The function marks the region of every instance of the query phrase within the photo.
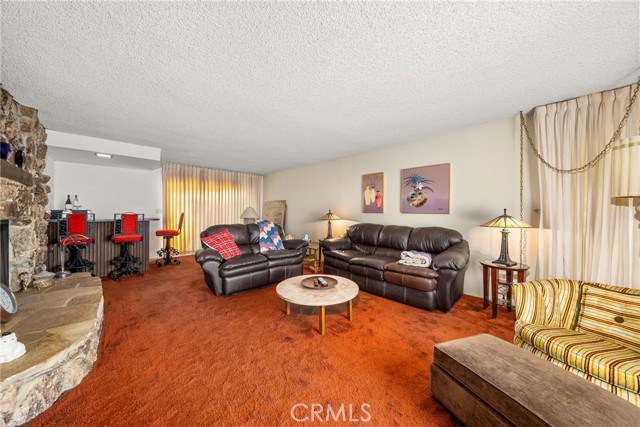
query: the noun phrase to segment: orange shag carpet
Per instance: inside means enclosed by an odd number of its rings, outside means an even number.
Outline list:
[[[463,296],[448,313],[425,311],[362,292],[354,305],[354,319],[350,323],[342,312],[327,315],[326,336],[318,335],[318,316],[296,313],[286,316],[273,286],[230,297],[217,297],[206,287],[200,268],[191,256],[185,256],[181,265],[158,268],[153,265],[142,278],[126,278],[116,282],[104,277],[105,317],[98,358],[92,370],[77,387],[67,392],[50,408],[26,425],[31,426],[186,426],[452,426],[458,422],[430,393],[430,368],[434,344],[480,333],[488,333],[509,341],[513,338],[514,315],[501,309],[497,319],[490,319],[490,309],[482,310],[481,298]]]

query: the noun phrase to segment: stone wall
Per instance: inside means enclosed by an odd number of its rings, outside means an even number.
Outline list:
[[[47,184],[50,177],[44,174],[45,160],[47,150],[46,141],[46,131],[39,121],[37,109],[18,104],[8,92],[0,87],[0,140],[11,144],[11,152],[6,162],[0,159],[0,168],[14,169],[16,152],[22,149],[24,161],[22,169],[32,176],[32,185],[24,184],[6,176],[11,174],[2,173],[0,179],[0,219],[9,219],[9,286],[13,291],[21,290],[20,277],[25,272],[28,279],[37,272],[45,260],[47,248],[47,221],[43,218],[47,206],[50,189]]]

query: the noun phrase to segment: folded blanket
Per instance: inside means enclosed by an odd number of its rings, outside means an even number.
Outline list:
[[[267,220],[263,220],[256,223],[258,225],[260,233],[259,236],[259,244],[260,252],[263,253],[268,252],[274,250],[280,250],[284,249],[284,248],[279,232],[277,228],[271,221]]]
[[[432,256],[428,253],[412,250],[410,251],[403,251],[401,254],[401,259],[396,263],[407,265],[422,267],[430,267],[432,260]]]

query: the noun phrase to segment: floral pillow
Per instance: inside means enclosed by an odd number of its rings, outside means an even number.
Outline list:
[[[240,255],[241,251],[232,236],[226,228],[224,230],[209,236],[202,238],[201,241],[207,246],[219,252],[224,259],[228,259]]]

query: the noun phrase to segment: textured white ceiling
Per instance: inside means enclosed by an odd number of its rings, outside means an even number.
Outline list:
[[[640,13],[637,1],[330,2],[5,2],[1,2],[1,83],[21,103],[39,108],[41,121],[48,129],[162,148],[163,161],[258,173],[267,173],[364,151],[381,146],[412,141],[451,130],[513,116],[534,106],[634,83],[640,72]]]

